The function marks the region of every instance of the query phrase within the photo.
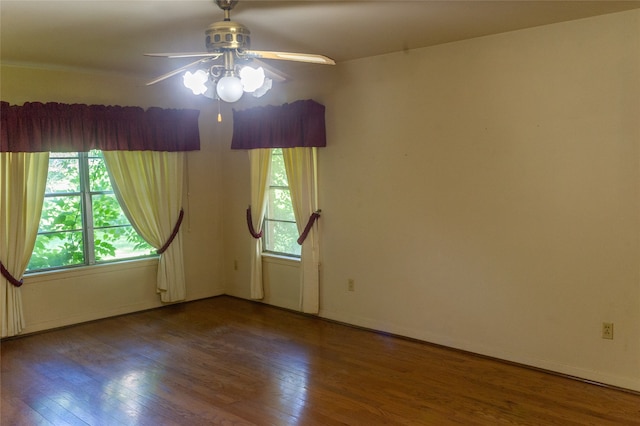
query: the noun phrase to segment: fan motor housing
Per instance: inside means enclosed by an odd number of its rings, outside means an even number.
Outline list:
[[[250,48],[250,32],[247,27],[237,22],[231,21],[216,22],[210,25],[205,32],[206,36],[206,47],[208,52],[218,52],[230,49],[239,49],[244,50]]]

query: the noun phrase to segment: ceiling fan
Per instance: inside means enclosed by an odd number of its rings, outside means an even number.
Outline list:
[[[207,52],[165,53],[150,53],[144,55],[149,56],[172,58],[199,58],[195,61],[149,81],[148,86],[184,72],[184,84],[196,94],[202,94],[212,98],[216,96],[226,102],[234,102],[240,99],[245,91],[261,97],[271,86],[272,80],[265,76],[264,67],[272,77],[283,79],[281,74],[267,66],[256,68],[247,67],[246,64],[250,62],[261,64],[261,59],[290,61],[320,64],[335,65],[335,61],[327,56],[317,54],[250,50],[251,37],[249,29],[245,26],[230,19],[230,12],[237,4],[239,0],[214,0],[218,7],[224,11],[224,20],[211,24],[205,32]],[[194,74],[187,70],[197,70]],[[222,63],[217,63],[220,58]]]

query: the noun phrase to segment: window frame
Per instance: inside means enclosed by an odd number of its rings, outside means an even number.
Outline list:
[[[262,250],[261,251],[263,255],[289,258],[295,260],[301,260],[301,253],[294,253],[272,250],[268,248],[271,242],[269,238],[270,234],[268,230],[269,223],[274,224],[280,223],[289,224],[293,224],[295,228],[296,238],[297,239],[298,232],[296,220],[278,219],[268,217],[269,210],[270,195],[273,189],[289,192],[289,199],[291,193],[287,177],[285,168],[285,177],[287,180],[287,185],[277,184],[273,184],[273,166],[274,156],[282,156],[284,159],[284,153],[282,152],[282,148],[275,148],[271,150],[271,160],[270,174],[268,178],[266,191],[265,194],[267,207],[265,210],[262,226],[263,231],[262,246]],[[291,201],[291,209],[293,215],[293,205]]]
[[[44,199],[58,197],[78,197],[81,221],[81,227],[72,229],[45,231],[41,231],[39,226],[37,236],[45,234],[56,234],[76,232],[82,232],[82,246],[83,262],[70,264],[29,269],[26,270],[26,274],[58,271],[73,268],[84,267],[153,258],[158,256],[150,245],[149,254],[136,256],[96,260],[95,241],[95,230],[121,228],[134,228],[127,219],[127,224],[117,224],[105,226],[95,226],[93,210],[94,196],[115,195],[114,190],[94,189],[90,177],[92,159],[100,159],[104,162],[101,150],[93,150],[89,152],[73,152],[51,153],[49,161],[53,159],[76,160],[78,168],[78,191],[45,192]]]

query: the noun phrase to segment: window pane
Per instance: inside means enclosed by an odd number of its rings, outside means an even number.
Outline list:
[[[27,271],[61,268],[74,265],[87,265],[106,261],[155,255],[155,250],[144,241],[135,231],[124,214],[112,190],[102,152],[97,150],[93,150],[88,153],[50,153],[49,167],[44,204],[36,243]],[[84,254],[85,247],[94,247],[93,253]]]
[[[291,200],[290,191],[286,188],[270,188],[268,196],[269,196],[266,215],[268,219],[291,221],[295,221],[295,218]]]
[[[92,192],[108,191],[112,191],[112,188],[104,160],[102,157],[88,157],[89,167],[89,179]]]
[[[70,232],[61,232],[37,235],[35,246],[27,269],[31,270],[76,265],[84,263],[84,246],[82,236],[82,231],[74,231]]]
[[[300,256],[301,252],[301,246],[297,243],[298,233],[297,227],[295,223],[287,222],[281,222],[266,220],[265,223],[265,250],[273,252]]]
[[[131,225],[124,214],[114,194],[98,194],[92,196],[93,223],[95,228],[118,225]]]
[[[264,251],[293,256],[300,256],[301,248],[297,243],[298,234],[285,167],[282,149],[275,149],[272,151],[271,164],[271,171],[269,179],[269,187],[266,195],[267,199],[267,206],[263,228],[264,229],[263,248]]]
[[[146,256],[154,254],[155,250],[139,237],[135,230],[130,225],[118,227],[102,229],[96,229],[94,232],[94,245],[96,261],[105,261]]]
[[[72,230],[78,230],[82,229],[82,224],[81,201],[80,196],[55,196],[53,197],[45,197],[43,204],[42,214],[39,227],[39,232],[46,232]]]
[[[50,158],[49,163],[49,168],[45,193],[76,193],[80,192],[79,158]],[[66,155],[74,155],[72,154],[63,154]]]
[[[278,149],[279,155],[275,150],[272,154],[271,168],[271,177],[270,186],[283,186],[287,187],[288,184],[282,151]]]

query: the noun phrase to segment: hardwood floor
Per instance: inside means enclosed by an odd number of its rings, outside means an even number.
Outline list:
[[[3,341],[1,347],[1,425],[8,425],[277,425],[456,425],[640,425],[640,396],[405,339],[398,339],[230,297],[220,297],[83,324],[59,330]]]

